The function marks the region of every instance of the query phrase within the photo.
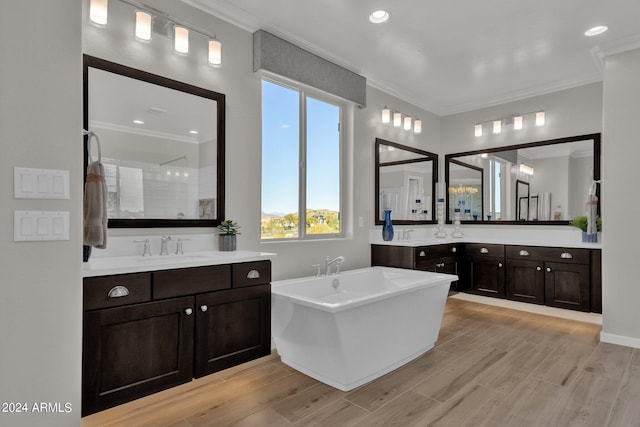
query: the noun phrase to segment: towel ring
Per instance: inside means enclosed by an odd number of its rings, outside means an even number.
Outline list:
[[[87,152],[89,160],[90,161],[92,161],[91,154],[91,141],[92,137],[95,138],[97,147],[98,149],[98,162],[101,162],[101,146],[98,135],[95,132],[91,131],[87,131],[83,130],[83,134],[88,136],[87,137]]]

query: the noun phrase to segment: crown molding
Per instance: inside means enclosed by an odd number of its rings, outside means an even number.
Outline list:
[[[158,138],[188,143],[199,144],[200,142],[195,138],[163,132],[154,131],[128,126],[118,125],[111,123],[103,122],[94,120],[90,120],[89,124],[91,128],[108,130],[118,132],[131,134],[154,138]]]
[[[260,28],[260,21],[254,16],[245,10],[225,0],[210,0],[206,1],[202,0],[181,0],[182,2],[219,18],[246,31],[253,33]]]

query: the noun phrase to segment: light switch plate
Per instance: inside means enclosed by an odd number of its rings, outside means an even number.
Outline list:
[[[17,199],[69,199],[69,170],[63,170],[39,169],[14,167],[14,197]]]
[[[14,241],[46,241],[69,240],[69,211],[14,211]]]

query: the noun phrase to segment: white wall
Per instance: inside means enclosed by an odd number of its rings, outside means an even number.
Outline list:
[[[637,160],[640,156],[640,144],[637,127],[640,96],[640,49],[608,57],[605,64],[604,83],[604,133],[602,151],[603,161],[602,204],[603,228],[604,233],[603,244],[603,329],[601,339],[607,341],[640,348],[640,288],[637,274],[639,230],[635,221],[640,215],[640,198],[636,196],[638,183]]]
[[[79,2],[73,0],[0,1],[0,136],[0,168],[1,174],[0,209],[0,270],[3,274],[0,283],[0,402],[25,402],[29,413],[0,413],[0,425],[15,427],[25,426],[64,427],[79,425],[80,414],[82,291],[81,285],[82,167],[82,117],[81,8]],[[13,198],[13,167],[25,167],[69,170],[71,180],[71,200],[17,200]],[[13,210],[50,210],[70,212],[70,241],[21,243],[13,242]],[[40,402],[61,405],[62,413],[33,413],[33,404]],[[63,412],[68,402],[71,412]]]
[[[344,209],[348,214],[344,220],[348,233],[348,238],[306,242],[260,242],[261,152],[261,77],[253,72],[252,34],[182,3],[168,0],[158,0],[153,6],[179,19],[216,34],[223,44],[223,67],[214,69],[206,65],[204,52],[197,52],[198,46],[194,43],[192,54],[186,57],[173,54],[169,41],[158,37],[148,44],[135,41],[132,35],[132,14],[128,7],[118,2],[110,3],[109,25],[105,28],[98,28],[85,22],[84,53],[224,93],[227,101],[226,138],[226,217],[238,222],[242,227],[242,233],[238,240],[239,249],[258,250],[278,253],[273,262],[273,279],[278,280],[312,273],[311,265],[322,261],[324,257],[342,255],[346,257],[344,268],[366,267],[370,264],[369,229],[374,223],[374,144],[377,137],[435,152],[439,149],[439,117],[371,88],[367,88],[367,107],[353,111],[354,121],[351,125],[351,138],[347,161],[354,164],[346,177],[355,189]],[[418,135],[380,124],[380,111],[386,104],[423,120],[423,133]],[[161,229],[145,230],[119,230],[111,230],[110,235],[126,235],[157,234],[213,231],[212,229],[172,230]]]

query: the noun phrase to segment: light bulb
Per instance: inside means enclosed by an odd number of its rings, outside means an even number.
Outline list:
[[[221,66],[222,61],[221,60],[221,51],[222,49],[220,41],[213,39],[214,40],[209,40],[208,47],[209,50],[208,59],[209,64],[216,67]]]
[[[174,44],[174,48],[177,53],[182,54],[188,54],[189,50],[189,32],[185,27],[175,26],[174,31],[175,37]]]
[[[136,11],[136,21],[135,34],[136,38],[143,41],[147,41],[151,40],[151,27],[152,19],[151,15],[145,12],[141,11]]]
[[[89,15],[91,21],[96,25],[103,26],[107,24],[108,12],[108,0],[91,0],[90,4],[90,8]]]

